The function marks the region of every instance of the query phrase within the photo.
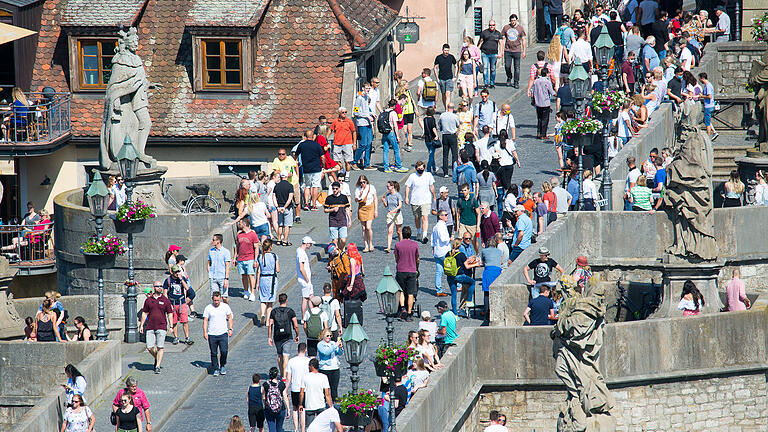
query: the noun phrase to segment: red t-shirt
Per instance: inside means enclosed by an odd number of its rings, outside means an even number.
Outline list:
[[[416,262],[419,256],[419,245],[413,240],[409,239],[405,239],[395,244],[394,254],[397,258],[396,269],[397,272],[409,272],[414,273],[418,272]]]
[[[247,261],[256,259],[255,258],[254,244],[259,244],[259,238],[255,231],[252,230],[247,233],[241,232],[237,234],[237,261]]]
[[[548,212],[556,212],[557,204],[557,199],[555,193],[551,191],[543,194],[543,199],[544,201],[548,201],[549,205],[548,208]]]
[[[146,298],[142,310],[147,316],[145,325],[147,330],[166,330],[167,328],[166,314],[169,314],[173,312],[170,301],[166,296],[162,295],[156,298],[153,295]]]
[[[334,145],[340,145],[353,144],[352,134],[355,130],[355,126],[351,119],[347,118],[343,120],[336,118],[331,124],[331,129],[334,133]]]

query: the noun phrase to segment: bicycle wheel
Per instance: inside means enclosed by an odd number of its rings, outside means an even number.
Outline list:
[[[188,205],[189,213],[217,213],[220,207],[218,201],[210,195],[200,195],[191,199],[191,201]]]
[[[606,317],[614,318],[614,322],[620,322],[633,321],[639,318],[623,303],[620,307],[614,304],[609,306],[606,310]]]

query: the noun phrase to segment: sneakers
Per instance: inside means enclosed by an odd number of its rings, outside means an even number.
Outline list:
[[[437,297],[446,297],[449,295],[443,292],[438,292],[437,295]]]
[[[160,374],[161,372],[160,368],[159,367],[155,367],[154,372],[156,374]]]
[[[711,141],[715,141],[719,136],[720,134],[716,132],[712,135]]]
[[[264,316],[262,316],[260,320],[260,326],[263,327],[265,326],[266,321],[266,317]]]
[[[422,243],[425,244],[429,243],[428,242],[428,241],[427,237],[423,237],[422,239]]]
[[[251,293],[249,299],[250,302],[255,302],[256,300],[255,293]]]
[[[294,223],[297,224],[301,224],[302,222],[301,223],[301,218],[297,216],[296,218],[295,216]]]
[[[194,341],[188,338],[185,338],[187,339],[183,342],[186,344],[190,346],[194,344]]]
[[[404,167],[401,167],[397,168],[393,171],[400,173],[404,173],[409,171],[409,169]]]
[[[368,171],[375,171],[376,169],[376,168],[372,166],[368,166],[368,167],[363,168],[363,170]]]
[[[468,301],[466,303],[466,307],[469,308],[474,308],[475,306],[474,302]]]
[[[226,368],[222,366],[220,370],[220,374],[222,375],[226,375],[227,373],[227,372]]]
[[[180,339],[177,337],[175,337],[172,342],[173,345],[177,345],[179,343]]]
[[[386,173],[391,173],[394,171],[389,168],[385,168],[384,171]]]
[[[220,371],[217,369],[213,371],[213,376],[215,376],[215,377],[220,375]]]
[[[249,295],[248,291],[244,290],[243,293],[243,298],[247,300],[249,299]]]
[[[188,316],[188,321],[190,322],[194,321],[195,318],[194,314],[195,315],[194,313],[190,313]]]

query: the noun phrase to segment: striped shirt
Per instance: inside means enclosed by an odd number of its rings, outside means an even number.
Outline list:
[[[633,200],[633,205],[644,210],[650,211],[652,208],[650,200],[651,196],[651,189],[645,186],[637,185],[632,188],[630,192]]]

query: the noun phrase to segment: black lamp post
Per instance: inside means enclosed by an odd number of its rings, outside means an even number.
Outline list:
[[[133,259],[134,253],[133,233],[129,231],[127,247],[128,249],[128,265],[129,263],[128,276],[129,282],[126,294],[125,332],[124,339],[125,343],[134,343],[139,342],[139,338],[137,318],[137,308],[134,263]],[[121,175],[126,182],[127,192],[127,202],[131,204],[134,185],[134,180],[137,175],[139,163],[139,154],[133,145],[129,136],[126,136],[123,145],[117,155],[119,169]]]
[[[345,358],[351,369],[352,392],[355,393],[358,391],[358,385],[359,379],[358,374],[359,366],[363,361],[366,351],[369,339],[358,319],[357,314],[353,314],[341,338],[343,343],[344,353]]]
[[[574,64],[569,76],[570,86],[572,95],[576,101],[576,109],[578,118],[584,116],[584,101],[589,91],[591,80],[590,76],[586,71],[582,63]],[[579,189],[577,205],[577,210],[583,210],[583,147],[581,139],[579,143],[578,170],[578,183]]]
[[[394,345],[394,319],[397,315],[402,294],[402,290],[393,275],[389,266],[385,266],[383,276],[378,285],[376,291],[377,297],[386,317],[387,324],[386,328],[388,343],[390,347]],[[390,404],[389,423],[388,432],[396,432],[396,425],[394,401],[394,393],[395,383],[393,370],[389,376],[389,386]]]
[[[95,171],[91,184],[86,193],[89,204],[90,212],[93,217],[96,224],[96,232],[99,237],[102,235],[103,227],[103,219],[107,212],[109,192],[99,172]],[[98,324],[97,328],[96,339],[101,340],[106,340],[108,335],[105,323],[104,294],[103,269],[98,267]]]
[[[608,78],[610,62],[614,55],[614,44],[608,33],[606,25],[603,28],[595,44],[595,49],[600,70],[600,76],[603,86],[603,92],[608,92]],[[602,116],[603,124],[603,176],[602,180],[603,198],[607,200],[606,209],[612,211],[612,181],[610,174],[608,160],[608,144],[611,115],[611,111],[603,110]],[[618,69],[614,66],[614,73],[618,73]]]

